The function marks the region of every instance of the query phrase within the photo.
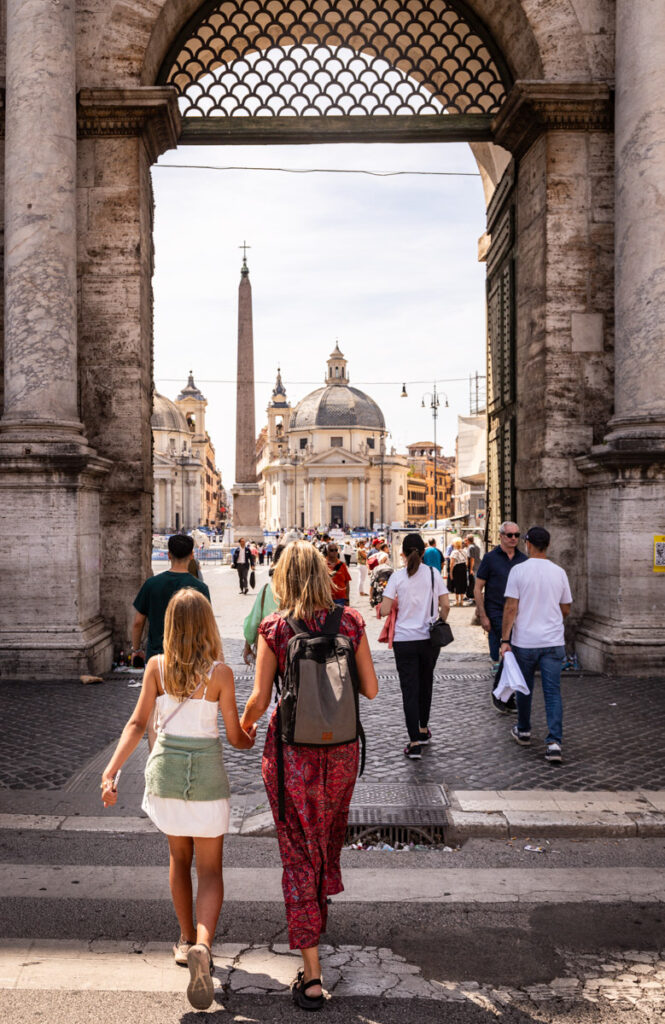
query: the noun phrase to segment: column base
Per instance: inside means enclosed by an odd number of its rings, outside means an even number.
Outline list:
[[[243,537],[248,540],[263,541],[263,529],[260,522],[260,501],[262,489],[258,483],[237,483],[232,487],[233,503],[233,529],[235,538]]]
[[[0,435],[0,506],[2,510],[4,538],[12,545],[4,560],[2,586],[0,590],[0,678],[62,680],[109,670],[112,659],[111,634],[100,616],[100,577],[101,549],[99,491],[112,463],[97,456],[81,438],[78,445],[40,445],[38,451],[4,442]]]
[[[641,628],[633,626],[628,627],[609,621],[602,621],[586,615],[578,628],[576,639],[576,650],[582,667],[590,671],[616,676],[662,676],[662,667],[665,662],[665,637],[658,637],[655,626]]]
[[[654,571],[654,536],[665,533],[665,446],[653,433],[647,443],[648,430],[636,420],[635,427],[642,430],[640,439],[608,435],[608,442],[575,461],[587,478],[587,558],[588,580],[587,610],[577,630],[576,647],[583,668],[615,675],[638,676],[662,675],[662,666],[665,659],[665,636],[663,632],[663,609],[665,605],[665,573]]]
[[[17,630],[0,630],[0,679],[52,681],[67,681],[79,678],[81,674],[100,675],[110,671],[112,663],[113,651],[111,632],[100,617],[83,628],[77,627],[65,634],[59,629],[51,627]]]

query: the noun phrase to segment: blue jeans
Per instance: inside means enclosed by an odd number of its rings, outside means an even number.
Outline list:
[[[510,645],[529,689],[529,696],[516,692],[516,701],[518,713],[517,728],[521,731],[530,731],[531,709],[535,670],[540,668],[548,730],[546,743],[556,742],[560,744],[562,740],[563,709],[560,688],[560,679],[563,659],[565,655],[565,646],[541,648],[522,648]]]
[[[499,654],[500,648],[500,644],[502,633],[502,616],[498,617],[488,616],[490,618],[491,628],[488,634],[490,657],[493,662],[499,662],[500,658]]]

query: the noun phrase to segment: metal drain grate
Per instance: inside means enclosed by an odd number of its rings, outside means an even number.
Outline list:
[[[442,787],[435,784],[387,784],[358,782],[349,812],[347,842],[353,842],[370,837],[390,845],[409,842],[429,844],[442,842],[447,821],[446,815],[447,799]]]

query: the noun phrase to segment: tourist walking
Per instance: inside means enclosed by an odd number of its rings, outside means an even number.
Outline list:
[[[269,571],[269,580],[258,592],[252,609],[244,621],[243,630],[245,641],[243,652],[243,660],[247,666],[255,663],[259,624],[265,618],[279,607],[272,583],[275,567],[286,545],[278,544],[275,549],[273,564]]]
[[[441,573],[443,564],[443,555],[436,545],[436,541],[433,537],[429,541],[423,557],[423,560],[426,565],[433,567],[435,571]]]
[[[548,730],[545,749],[545,760],[551,763],[561,763],[562,757],[563,710],[560,688],[560,678],[565,651],[564,634],[564,619],[570,613],[572,598],[566,571],[548,559],[547,552],[550,542],[550,534],[544,527],[534,526],[525,535],[528,560],[512,567],[507,580],[502,625],[501,656],[512,649],[529,690],[529,694],[516,693],[518,719],[511,731],[511,736],[519,745],[528,746],[531,741],[531,710],[535,671],[540,670]]]
[[[367,559],[368,557],[365,538],[360,538],[357,544],[357,558],[359,585],[359,594],[362,596],[369,596],[366,589],[367,583]]]
[[[238,571],[239,590],[241,594],[248,594],[248,575],[249,569],[254,567],[255,562],[255,558],[250,545],[246,543],[244,538],[241,536],[237,547],[233,550],[232,561],[232,567]]]
[[[431,737],[429,723],[436,652],[430,640],[430,624],[439,616],[446,621],[450,608],[448,593],[443,577],[423,562],[425,547],[421,534],[411,533],[404,538],[402,548],[406,561],[406,567],[395,571],[387,582],[379,612],[384,617],[390,614],[395,600],[397,605],[393,642],[393,648],[401,689],[404,713],[409,740],[404,750],[404,755],[413,760],[420,760],[422,747],[429,744]]]
[[[358,771],[358,742],[323,746],[281,744],[281,761],[278,746],[276,710],[269,724],[263,756],[263,778],[276,825],[283,870],[283,887],[290,947],[300,951],[304,963],[293,986],[293,999],[299,1007],[318,1011],[324,1004],[318,946],[327,922],[328,898],[343,891],[340,858],[348,821],[348,811]],[[281,607],[260,624],[255,683],[242,718],[242,725],[251,735],[256,723],[269,708],[276,671],[284,677],[289,641],[294,635],[292,620],[315,633],[324,630],[328,616],[334,614],[339,620],[338,633],[352,640],[361,695],[372,700],[378,692],[378,684],[361,615],[355,609],[334,610],[330,579],[325,561],[312,545],[301,541],[289,545],[282,554],[272,582]],[[279,763],[283,764],[283,815],[280,821]]]
[[[474,603],[475,573],[477,571],[480,561],[480,550],[475,541],[475,536],[469,535],[464,538],[463,543],[466,549],[467,559],[468,585],[467,583],[466,597],[469,604]]]
[[[273,546],[272,541],[269,540],[265,547],[266,564],[270,566],[273,556]]]
[[[509,573],[513,566],[526,561],[526,555],[518,549],[520,533],[517,523],[508,521],[501,524],[499,531],[499,544],[490,551],[485,554],[477,570],[474,591],[474,599],[481,626],[487,632],[491,665],[492,677],[497,674],[500,664],[500,649],[505,588]],[[494,708],[500,713],[516,713],[516,705],[514,696],[504,703],[500,701],[492,694],[491,698]],[[494,678],[490,688],[495,689]]]
[[[180,534],[173,534],[168,541],[169,569],[148,578],[141,587],[134,601],[135,616],[132,628],[132,646],[131,653],[132,661],[140,659],[146,662],[155,655],[163,652],[164,621],[167,607],[173,595],[182,588],[190,587],[199,591],[210,601],[209,589],[203,581],[191,574],[190,569],[194,544],[191,536]],[[142,644],[142,638],[147,621],[148,627],[147,640],[144,651]]]
[[[142,808],[168,840],[170,856],[169,878],[173,903],[180,927],[180,936],[173,949],[176,964],[189,966],[190,976],[187,994],[192,1007],[205,1010],[213,1001],[211,948],[223,899],[222,857],[224,836],[229,826],[229,787],[218,730],[218,712],[222,712],[228,743],[241,750],[254,746],[255,728],[242,729],[236,705],[233,672],[220,661],[221,642],[210,603],[198,590],[190,587],[179,590],[169,602],[165,617],[164,652],[148,661],[138,702],[102,775],[102,799],[106,807],[116,804],[119,771],[140,742],[149,719],[156,710],[157,739],[145,767],[145,790]],[[193,911],[191,869],[194,857],[197,871],[196,924]]]
[[[450,555],[450,574],[452,581],[453,592],[455,596],[455,607],[462,607],[467,588],[467,554],[464,548],[461,538],[456,538],[453,542],[452,549]]]
[[[339,557],[339,549],[336,542],[331,541],[326,547],[324,553],[331,582],[333,602],[343,607],[350,605],[350,589],[351,575],[347,566]]]

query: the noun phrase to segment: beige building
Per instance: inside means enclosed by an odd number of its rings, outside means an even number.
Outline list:
[[[368,395],[350,385],[347,362],[337,344],[327,361],[324,386],[307,395],[292,409],[279,371],[267,410],[268,422],[258,439],[257,470],[261,487],[261,520],[265,529],[280,530],[295,526],[300,528],[340,526],[371,528],[381,522],[403,521],[406,517],[407,469],[405,457],[386,451],[387,432],[382,410]]]
[[[215,465],[215,449],[205,428],[205,412],[207,401],[195,384],[191,371],[187,383],[174,402],[157,392],[154,396],[152,419],[154,489],[153,512],[153,530],[157,533],[167,533],[183,528],[188,530],[200,525],[217,526],[221,496],[221,476]]]

